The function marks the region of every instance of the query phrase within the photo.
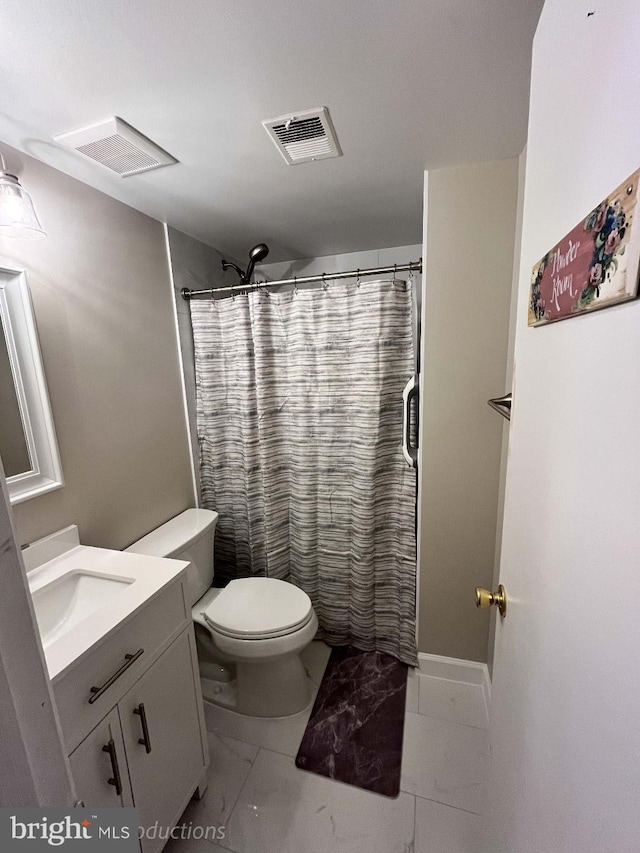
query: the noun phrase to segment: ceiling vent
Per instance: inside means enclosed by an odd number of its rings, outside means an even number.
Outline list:
[[[141,173],[164,166],[175,164],[177,160],[121,119],[114,117],[103,122],[58,135],[53,137],[56,142],[69,147],[97,162],[123,177]]]
[[[294,114],[290,114],[261,122],[285,160],[290,165],[341,156],[342,152],[338,143],[328,110],[324,107]]]

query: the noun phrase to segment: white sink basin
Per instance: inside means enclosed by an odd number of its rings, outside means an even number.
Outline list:
[[[121,578],[75,569],[32,592],[32,597],[39,630],[44,648],[71,630],[83,620],[100,609],[111,604],[134,580],[133,578]]]
[[[188,566],[188,562],[80,545],[77,526],[72,525],[32,544],[22,551],[30,592],[50,678],[53,683],[64,676],[96,644],[107,641],[122,623],[143,607],[170,583],[177,582]]]

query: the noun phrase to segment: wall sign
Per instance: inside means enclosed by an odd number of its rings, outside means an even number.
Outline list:
[[[576,316],[636,298],[637,293],[640,252],[640,223],[636,222],[639,193],[640,168],[614,191],[562,240],[547,253],[533,268],[530,293],[528,324],[536,326]]]

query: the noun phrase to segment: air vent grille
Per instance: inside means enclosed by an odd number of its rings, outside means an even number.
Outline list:
[[[104,122],[84,128],[55,136],[56,141],[69,147],[90,158],[123,177],[137,174],[164,166],[173,164],[178,161],[121,119],[114,117]]]
[[[327,108],[320,108],[261,122],[285,160],[290,165],[338,156],[342,155]]]
[[[124,176],[138,172],[158,167],[162,164],[155,158],[149,156],[118,135],[113,135],[104,139],[77,147],[77,150]]]
[[[294,119],[281,124],[275,125],[273,129],[278,138],[283,144],[288,143],[297,142],[308,139],[315,139],[319,137],[326,137],[326,133],[322,122],[317,115],[311,118],[298,120]]]

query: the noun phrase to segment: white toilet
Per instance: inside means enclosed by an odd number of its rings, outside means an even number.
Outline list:
[[[213,562],[215,529],[218,513],[205,509],[188,509],[125,549],[131,552],[184,560],[192,563],[187,571],[187,588],[195,626],[201,679],[204,698],[243,714],[266,717],[287,716],[303,710],[311,700],[311,685],[299,654],[314,638],[319,624],[310,599],[305,592],[285,581],[259,577],[233,580],[224,589],[210,588],[214,573]]]

